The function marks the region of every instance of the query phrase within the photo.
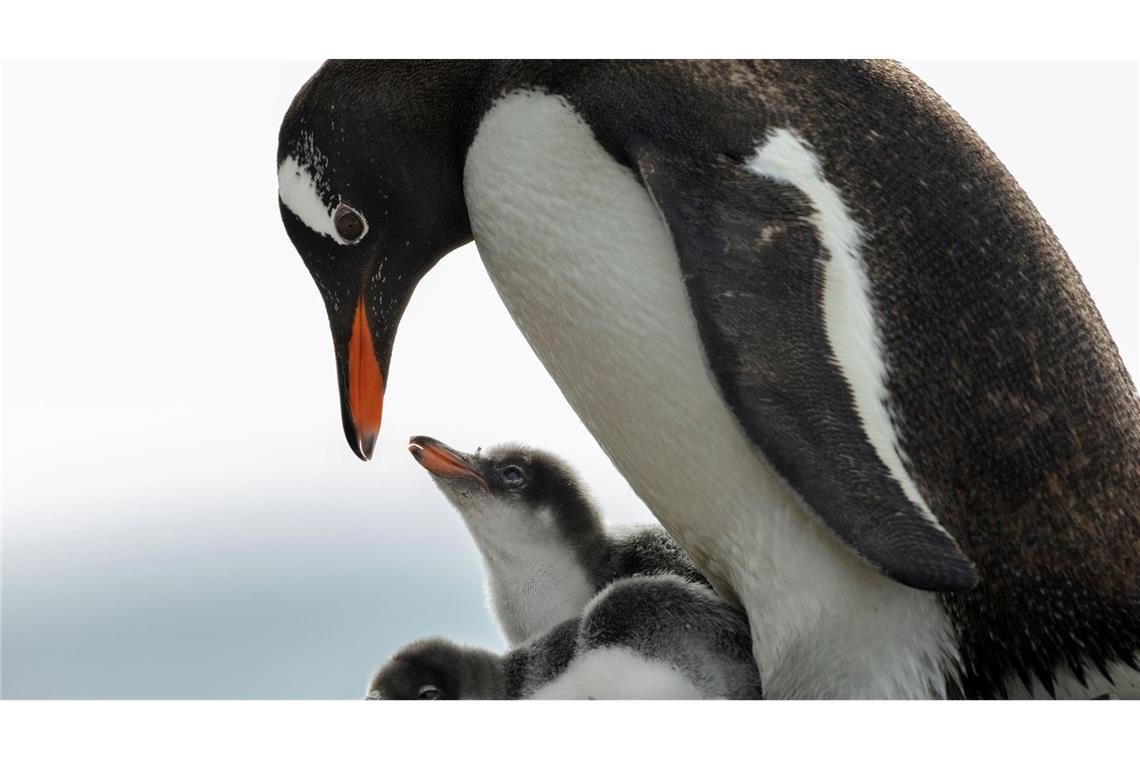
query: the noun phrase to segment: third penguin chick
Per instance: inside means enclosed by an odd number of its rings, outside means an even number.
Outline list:
[[[370,680],[366,700],[437,700],[522,699],[528,697],[565,670],[574,652],[579,621],[571,618],[529,642],[502,655],[484,649],[462,646],[442,638],[426,639],[407,645],[376,670]]]
[[[614,580],[631,576],[669,573],[703,584],[705,580],[684,552],[659,525],[609,532],[573,469],[551,453],[514,445],[501,445],[477,454],[463,453],[427,436],[412,437],[408,448],[460,514],[484,557],[492,608],[509,645],[515,646],[567,619],[579,616],[590,599]]]

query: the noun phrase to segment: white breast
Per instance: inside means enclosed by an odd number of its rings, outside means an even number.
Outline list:
[[[514,647],[566,620],[578,617],[596,591],[579,559],[562,538],[547,507],[525,510],[488,498],[485,504],[471,504],[460,512],[483,557],[486,574],[488,597],[496,619],[509,646]]]
[[[574,409],[637,493],[722,592],[739,599],[748,612],[767,696],[781,697],[924,697],[944,690],[941,672],[956,653],[949,621],[934,596],[904,587],[873,573],[822,529],[751,445],[723,401],[705,360],[670,236],[645,190],[598,145],[589,128],[562,98],[517,91],[499,100],[484,118],[466,159],[465,188],[475,239],[488,272],[513,318]]]
[[[488,593],[496,618],[509,646],[518,646],[534,636],[544,633],[559,623],[578,616],[595,591],[576,558],[570,552],[552,552],[543,547],[524,547],[508,556],[485,555]]]

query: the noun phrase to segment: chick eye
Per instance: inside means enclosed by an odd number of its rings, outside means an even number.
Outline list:
[[[364,220],[360,213],[348,205],[340,203],[334,213],[334,223],[338,234],[345,242],[357,242],[363,235],[366,229]]]
[[[505,483],[509,485],[519,485],[524,481],[525,477],[521,468],[515,465],[510,465],[502,470],[502,477]]]
[[[440,693],[438,689],[431,685],[426,685],[421,688],[418,693],[417,699],[424,700],[438,700],[440,697]]]

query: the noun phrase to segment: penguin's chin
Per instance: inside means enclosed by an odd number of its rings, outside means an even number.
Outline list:
[[[492,491],[487,486],[487,482],[477,475],[438,475],[433,474],[432,479],[439,488],[454,500],[457,507],[469,509],[474,508],[474,502],[480,497],[486,496]]]

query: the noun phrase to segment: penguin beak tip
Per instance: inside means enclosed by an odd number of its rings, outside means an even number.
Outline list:
[[[355,452],[360,459],[366,462],[371,460],[374,450],[377,434],[373,433],[368,435],[363,436],[358,439],[358,444]]]

